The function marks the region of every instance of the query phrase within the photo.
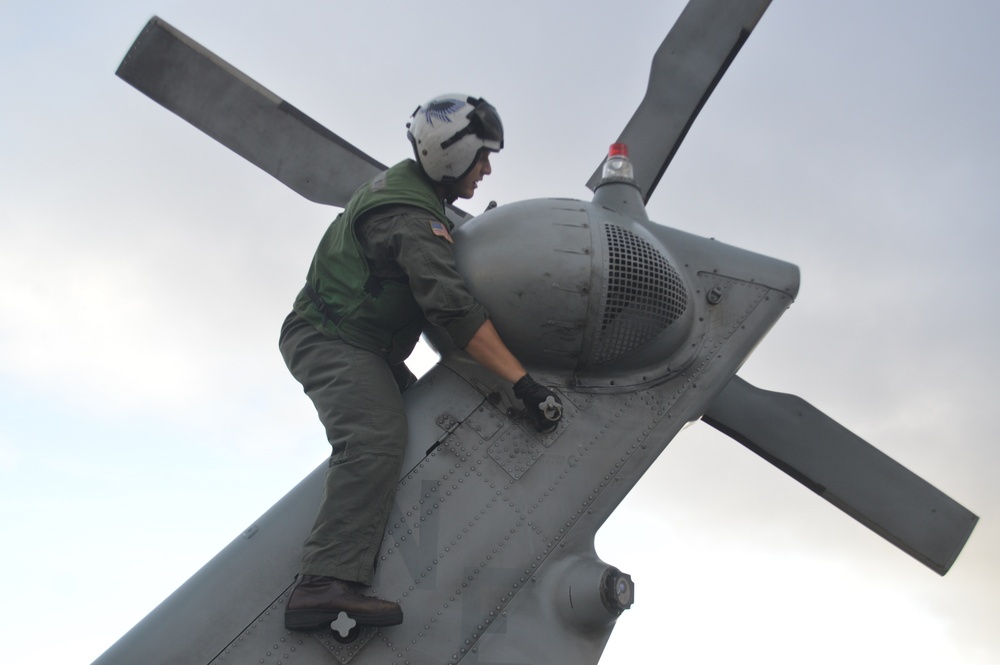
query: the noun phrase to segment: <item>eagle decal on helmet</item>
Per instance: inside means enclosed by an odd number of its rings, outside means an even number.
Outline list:
[[[449,117],[467,105],[464,101],[456,99],[440,99],[429,103],[424,111],[425,118],[428,123],[433,126],[435,119],[440,121],[449,123],[453,120]]]

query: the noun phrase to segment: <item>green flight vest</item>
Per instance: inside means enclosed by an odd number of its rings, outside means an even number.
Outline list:
[[[393,362],[400,362],[409,356],[418,340],[424,324],[423,314],[407,283],[391,280],[379,281],[373,278],[355,229],[355,223],[363,215],[381,207],[392,205],[406,205],[420,208],[445,224],[450,231],[454,226],[446,217],[443,203],[413,160],[405,160],[386,171],[358,190],[321,239],[308,272],[306,285],[298,295],[293,306],[294,310],[326,335],[379,354]]]

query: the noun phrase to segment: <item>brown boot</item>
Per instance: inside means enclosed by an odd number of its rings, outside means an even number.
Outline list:
[[[337,619],[342,611],[360,625],[387,626],[401,624],[403,617],[401,607],[396,603],[364,595],[358,591],[359,584],[330,577],[303,574],[290,596],[285,610],[285,627],[290,630],[306,630],[320,627]]]

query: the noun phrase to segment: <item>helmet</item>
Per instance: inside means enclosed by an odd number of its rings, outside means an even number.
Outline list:
[[[446,184],[460,180],[469,173],[478,160],[482,150],[499,151],[503,146],[503,127],[496,109],[484,100],[457,94],[451,94],[437,97],[418,107],[407,124],[407,135],[413,146],[416,160],[425,174],[433,181],[440,184]]]

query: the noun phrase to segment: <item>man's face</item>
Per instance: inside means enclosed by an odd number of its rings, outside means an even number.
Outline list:
[[[492,170],[489,157],[490,155],[490,150],[483,150],[479,159],[468,174],[462,179],[454,184],[452,188],[452,194],[455,198],[472,199],[478,184],[485,176],[491,174]]]

